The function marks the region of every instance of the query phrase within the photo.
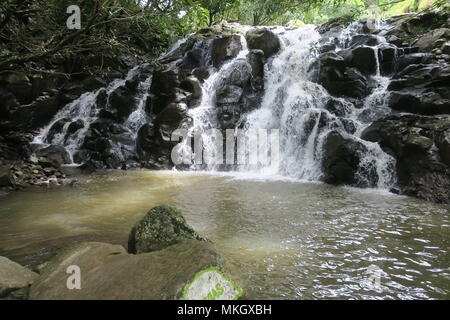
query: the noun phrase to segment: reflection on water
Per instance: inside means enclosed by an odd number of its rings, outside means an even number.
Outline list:
[[[392,195],[378,190],[364,190],[257,177],[187,173],[137,171],[133,172],[106,172],[80,178],[82,187],[20,192],[0,197],[0,254],[32,267],[46,259],[58,249],[74,241],[93,240],[126,244],[129,230],[151,207],[162,204],[172,205],[182,210],[189,223],[200,233],[214,241],[221,252],[238,266],[251,298],[300,299],[333,298],[350,299],[384,298],[401,299],[450,298],[450,231],[450,206],[429,203],[414,199]],[[382,269],[381,287],[372,289],[362,285],[368,276],[365,271],[372,264]]]

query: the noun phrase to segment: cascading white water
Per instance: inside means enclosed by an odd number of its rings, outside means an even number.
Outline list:
[[[377,186],[381,188],[391,188],[395,181],[395,160],[381,150],[378,144],[365,141],[360,138],[361,133],[371,122],[360,121],[361,114],[371,109],[387,109],[385,104],[389,79],[380,76],[379,63],[377,63],[377,73],[375,77],[376,89],[365,100],[362,108],[358,109],[350,102],[343,99],[336,99],[346,106],[346,118],[354,124],[356,131],[353,135],[346,132],[342,118],[331,113],[324,108],[331,96],[322,86],[309,80],[308,69],[317,53],[311,48],[321,37],[312,24],[302,28],[288,29],[280,26],[271,30],[278,35],[281,41],[281,49],[279,54],[265,66],[265,91],[261,107],[245,116],[244,121],[248,130],[261,129],[278,129],[280,136],[280,148],[281,152],[279,162],[257,167],[256,172],[268,175],[283,175],[311,181],[320,181],[323,177],[321,165],[324,156],[323,151],[324,140],[333,129],[365,146],[368,150],[362,157],[359,170],[356,174],[363,184],[368,179],[367,174],[374,167],[377,175]],[[215,125],[215,111],[211,104],[214,93],[214,84],[221,70],[206,82],[204,88],[204,96],[201,107],[192,110],[191,115],[194,119],[194,127],[202,131]],[[345,46],[355,27],[351,26],[342,33],[341,43]],[[214,143],[206,137],[203,142],[206,148],[214,148]],[[240,170],[255,171],[255,166],[246,166]],[[237,59],[241,58],[247,53],[243,51]],[[230,62],[226,67],[232,67],[234,62]]]
[[[92,123],[99,119],[99,115],[100,109],[97,105],[99,95],[104,91],[107,97],[118,88],[125,85],[127,81],[131,80],[138,74],[140,66],[137,66],[129,71],[125,79],[117,79],[111,82],[106,88],[102,88],[92,92],[85,93],[75,100],[65,106],[54,116],[52,121],[45,127],[40,132],[34,139],[32,143],[46,146],[51,144],[65,147],[69,154],[73,163],[73,156],[79,150]],[[145,110],[146,101],[149,96],[149,89],[151,85],[152,77],[151,75],[144,81],[138,84],[138,93],[135,99],[137,106],[124,123],[124,127],[126,128],[131,139],[135,140],[139,129],[143,124],[147,123],[149,119]],[[53,135],[51,141],[49,141],[49,133],[51,129],[56,123],[63,119],[70,119],[64,125],[60,131]],[[67,135],[70,124],[78,120],[82,120],[84,126],[72,134]],[[113,148],[120,149],[120,142],[116,142],[116,147],[113,142]],[[119,159],[124,160],[120,152],[116,152]]]
[[[192,125],[188,131],[188,136],[191,137],[198,135],[197,139],[202,142],[203,146],[202,152],[203,156],[202,163],[206,164],[209,170],[215,170],[218,165],[214,161],[217,150],[216,136],[210,134],[209,130],[218,128],[218,124],[216,104],[216,93],[219,83],[224,80],[229,73],[235,66],[237,61],[247,58],[249,52],[246,41],[244,36],[239,34],[242,48],[238,55],[226,63],[218,70],[214,71],[202,85],[202,97],[199,106],[190,110],[188,114],[192,121]],[[195,168],[196,164],[193,151],[197,151],[191,149],[190,141],[186,140],[184,145],[178,151],[181,157],[188,163],[194,163],[193,168]]]

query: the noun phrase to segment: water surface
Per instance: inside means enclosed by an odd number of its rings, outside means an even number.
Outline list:
[[[219,250],[238,267],[242,279],[246,282],[249,296],[255,299],[317,299],[328,298],[351,299],[407,299],[450,299],[450,213],[450,206],[430,203],[377,190],[365,190],[290,180],[238,174],[221,175],[215,174],[137,171],[133,172],[111,171],[79,177],[82,183],[80,187],[49,190],[31,190],[0,196],[0,254],[32,267],[46,260],[61,248],[75,241],[94,240],[126,245],[130,229],[151,207],[162,204],[172,205],[182,210],[189,224],[200,233],[214,241]],[[368,276],[366,272],[371,265],[381,269],[381,282],[379,287],[367,287]]]

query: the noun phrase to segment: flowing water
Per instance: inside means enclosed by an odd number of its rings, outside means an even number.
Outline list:
[[[17,192],[0,198],[0,254],[29,265],[35,265],[45,260],[58,249],[76,241],[92,240],[126,245],[130,229],[151,207],[162,204],[172,205],[182,210],[189,224],[200,233],[213,241],[221,252],[236,265],[246,285],[248,295],[254,299],[314,299],[325,298],[356,299],[405,299],[450,298],[450,206],[434,204],[377,190],[336,187],[315,183],[306,183],[281,177],[262,178],[258,175],[233,174],[155,172],[141,171],[129,172],[109,171],[79,178],[82,183],[80,187],[38,191]],[[365,285],[368,277],[367,270],[371,265],[381,269],[380,287],[370,288]]]

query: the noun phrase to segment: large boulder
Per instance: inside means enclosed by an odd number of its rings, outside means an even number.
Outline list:
[[[192,229],[186,222],[181,212],[173,208],[166,206],[161,206],[151,209],[146,215],[146,216],[133,227],[129,237],[128,250],[130,253],[137,254],[156,251],[160,250],[189,239],[200,240],[205,240]]]
[[[14,291],[26,288],[32,284],[34,280],[39,276],[35,273],[8,259],[4,257],[0,257],[0,299],[4,298]]]
[[[438,29],[432,30],[428,32],[423,35],[413,43],[414,46],[419,48],[419,52],[431,52],[435,48],[439,47],[448,40],[450,39],[450,28],[440,28]]]
[[[94,242],[78,244],[65,249],[52,260],[41,270],[40,275],[31,287],[29,295],[30,300],[168,300],[187,299],[192,300],[213,297],[220,299],[231,299],[240,297],[242,292],[230,278],[234,272],[227,262],[217,251],[211,243],[194,240],[187,240],[162,250],[154,252],[137,255],[128,254],[122,246]],[[75,275],[76,270],[80,271],[80,286],[77,290],[77,282],[70,279],[71,273]],[[218,292],[213,291],[218,284],[223,289]],[[74,285],[74,289],[69,289],[67,284]]]
[[[434,92],[423,93],[405,92],[392,92],[390,95],[389,101],[388,103],[391,108],[398,111],[405,111],[407,112],[425,115],[429,115],[450,114],[450,100],[444,99],[438,94]]]
[[[56,145],[51,145],[49,146],[36,151],[36,155],[39,157],[44,157],[48,159],[52,160],[61,165],[64,164],[70,164],[72,163],[70,154],[69,153],[66,149],[65,147]]]
[[[275,54],[279,51],[281,46],[279,38],[271,31],[265,28],[259,28],[257,29],[253,29],[248,31],[245,36],[249,49],[258,49],[263,51],[266,58],[268,58]]]
[[[379,143],[382,149],[396,158],[397,164],[398,183],[402,193],[408,195],[435,202],[450,203],[450,171],[448,155],[449,148],[448,141],[450,129],[450,116],[443,116],[427,117],[416,115],[405,115],[401,116],[390,116],[375,122],[362,133],[362,138],[369,141]]]
[[[15,185],[16,183],[15,179],[10,169],[10,166],[6,165],[2,165],[1,167],[0,165],[0,187],[11,187]]]
[[[155,123],[160,135],[160,138],[166,141],[170,141],[173,131],[179,128],[183,123],[183,122],[187,120],[187,109],[185,104],[179,103],[172,103],[163,110],[157,117]]]
[[[30,103],[32,99],[32,84],[28,76],[24,72],[18,71],[13,72],[6,72],[0,73],[0,84],[10,90],[21,103]]]
[[[133,91],[129,87],[125,86],[121,86],[116,89],[110,94],[109,99],[110,106],[111,110],[117,117],[119,121],[123,121],[127,119],[133,110],[136,102],[134,96]]]
[[[363,187],[373,187],[376,183],[377,176],[373,168],[362,168],[360,165],[363,158],[367,152],[367,148],[360,142],[337,131],[332,131],[327,136],[323,146],[324,153],[322,159],[322,166],[325,182],[334,185],[343,185],[341,184]],[[360,180],[358,173],[362,169],[366,170],[364,176],[369,178],[364,180]]]
[[[225,62],[237,56],[242,48],[241,40],[239,35],[227,35],[213,40],[211,50],[212,63],[214,67],[218,68]]]
[[[342,96],[356,98],[362,98],[368,95],[369,91],[367,78],[356,68],[348,66],[352,58],[351,52],[342,52],[339,54],[332,52],[328,52],[319,55],[318,59],[312,64],[311,68],[317,76],[312,79],[322,85],[329,93],[335,96]],[[371,48],[368,49],[373,51]]]

